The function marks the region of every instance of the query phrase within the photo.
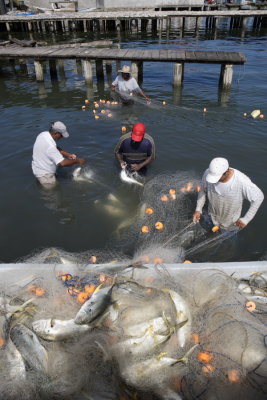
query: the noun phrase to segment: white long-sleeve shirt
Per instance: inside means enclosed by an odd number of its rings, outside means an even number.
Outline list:
[[[113,86],[117,87],[120,92],[130,93],[135,91],[137,92],[141,92],[141,90],[135,78],[131,76],[129,80],[124,80],[122,76],[120,75],[118,75],[112,83]]]
[[[244,224],[248,224],[253,219],[264,198],[262,191],[243,173],[235,169],[231,168],[234,172],[232,177],[229,181],[224,183],[220,182],[215,183],[210,183],[205,180],[208,173],[208,168],[205,172],[202,179],[202,187],[198,197],[196,211],[202,212],[202,210],[207,198],[209,203],[208,206],[208,211],[214,224],[226,229],[231,228],[239,218]],[[247,199],[250,203],[250,207],[244,216],[240,218],[244,199]]]

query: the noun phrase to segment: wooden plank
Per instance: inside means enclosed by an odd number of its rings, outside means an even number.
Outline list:
[[[196,62],[196,56],[194,51],[185,51],[185,62]]]
[[[155,60],[153,61],[158,60],[159,60],[159,50],[152,50],[151,53],[152,53],[151,56],[151,60]]]
[[[217,63],[218,61],[218,52],[213,52],[201,51],[197,51],[193,53],[195,53],[196,61],[197,62],[206,63],[204,62],[213,63]]]

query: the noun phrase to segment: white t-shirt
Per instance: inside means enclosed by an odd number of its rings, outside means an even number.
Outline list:
[[[112,85],[118,88],[119,91],[129,93],[136,91],[140,92],[141,90],[136,80],[136,79],[131,76],[127,81],[123,79],[121,75],[118,75],[114,81],[113,81]]]
[[[60,162],[64,160],[64,158],[57,148],[56,143],[48,131],[44,131],[38,135],[34,144],[33,149],[33,155],[32,166],[33,174],[37,177],[41,177],[49,173],[55,173],[57,166]]]

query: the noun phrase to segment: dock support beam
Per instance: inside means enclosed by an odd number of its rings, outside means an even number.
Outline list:
[[[175,63],[174,66],[173,84],[175,86],[181,86],[183,81],[184,69],[184,63]]]
[[[34,60],[34,65],[35,69],[36,79],[38,82],[42,82],[44,81],[44,77],[43,68],[41,62],[37,60]]]
[[[108,60],[107,62],[106,60],[106,66],[105,64],[106,69],[106,73],[108,85],[111,86],[112,82],[112,61]]]
[[[57,78],[57,73],[56,60],[54,59],[50,59],[49,61],[49,65],[51,80],[56,80]]]
[[[223,88],[227,88],[231,87],[233,72],[233,70],[232,65],[228,64],[222,64],[221,68],[220,79],[219,83]]]
[[[143,79],[143,62],[141,61],[132,61],[131,66],[131,72],[133,77],[140,83],[142,83]]]
[[[91,85],[93,85],[93,78],[92,65],[91,61],[86,60],[82,60],[83,70],[84,75],[86,84]]]

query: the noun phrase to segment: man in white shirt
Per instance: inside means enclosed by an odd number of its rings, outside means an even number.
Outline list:
[[[56,142],[63,137],[65,138],[69,137],[65,124],[59,121],[52,123],[48,131],[41,132],[37,137],[33,147],[32,166],[33,173],[44,188],[53,188],[56,184],[56,179],[55,174],[58,165],[65,166],[70,166],[76,164],[85,164],[85,159],[79,158],[74,154],[71,154],[56,146]]]
[[[131,70],[129,66],[125,65],[124,65],[121,70],[118,70],[119,74],[112,83],[112,85],[111,89],[115,91],[117,90],[121,101],[124,103],[134,102],[133,101],[130,97],[135,91],[145,98],[146,102],[149,104],[151,103],[150,99],[146,96],[139,86],[136,80],[131,74]]]
[[[229,168],[229,162],[224,158],[214,158],[205,172],[202,179],[202,188],[198,195],[196,210],[193,215],[193,221],[198,222],[202,214],[202,210],[207,198],[209,203],[208,206],[208,212],[212,220],[213,224],[227,230],[235,229],[235,227],[244,228],[253,219],[264,198],[262,191],[243,173],[233,168]],[[250,206],[245,215],[241,218],[242,207],[244,198],[250,202]]]

